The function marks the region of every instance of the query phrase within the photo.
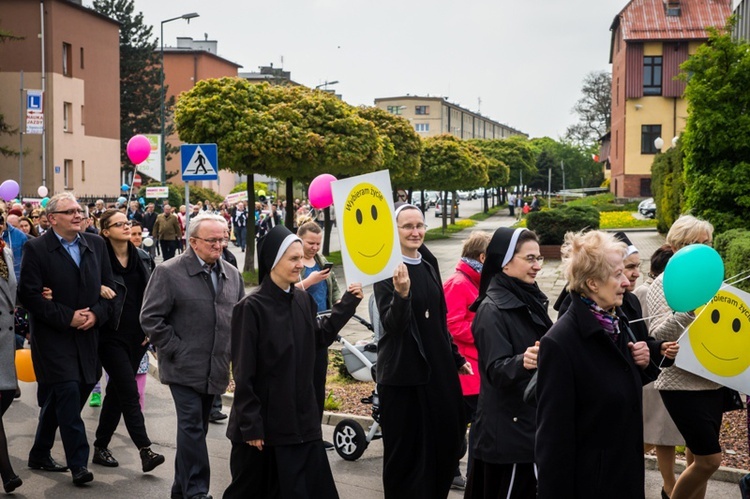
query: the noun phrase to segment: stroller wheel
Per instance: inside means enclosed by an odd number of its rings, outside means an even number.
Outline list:
[[[368,445],[365,433],[361,426],[355,421],[351,419],[344,419],[338,423],[334,430],[333,437],[335,450],[344,460],[351,461],[357,460],[364,452]]]

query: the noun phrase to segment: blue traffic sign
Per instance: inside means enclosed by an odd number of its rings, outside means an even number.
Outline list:
[[[216,144],[183,144],[181,147],[181,167],[183,181],[218,180],[218,153]]]

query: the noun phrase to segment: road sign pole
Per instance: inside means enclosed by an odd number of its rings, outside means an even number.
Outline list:
[[[189,195],[190,191],[188,182],[185,182],[185,204],[186,208],[185,223],[185,246],[184,250],[188,250],[187,249],[189,234],[189,227],[190,215],[192,208],[189,202]]]

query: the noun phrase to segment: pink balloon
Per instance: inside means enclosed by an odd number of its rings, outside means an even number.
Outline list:
[[[308,198],[313,208],[319,209],[323,209],[332,205],[333,203],[333,197],[330,183],[337,180],[332,174],[321,174],[313,179],[308,190]]]
[[[127,154],[130,160],[136,165],[140,164],[147,159],[151,151],[151,144],[147,137],[143,135],[135,135],[128,141],[127,148]]]
[[[0,186],[0,198],[9,201],[13,200],[19,193],[20,188],[18,183],[14,180],[5,180]]]

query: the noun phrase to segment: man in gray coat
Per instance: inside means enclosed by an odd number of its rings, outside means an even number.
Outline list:
[[[156,267],[146,289],[140,316],[143,330],[157,349],[160,381],[170,387],[177,413],[177,439],[175,477],[171,491],[171,498],[208,498],[210,469],[206,440],[210,412],[214,395],[224,393],[229,382],[230,336],[230,321],[233,307],[244,295],[244,286],[240,271],[221,260],[222,244],[228,237],[227,224],[223,217],[205,211],[190,220],[189,247],[183,254]]]

